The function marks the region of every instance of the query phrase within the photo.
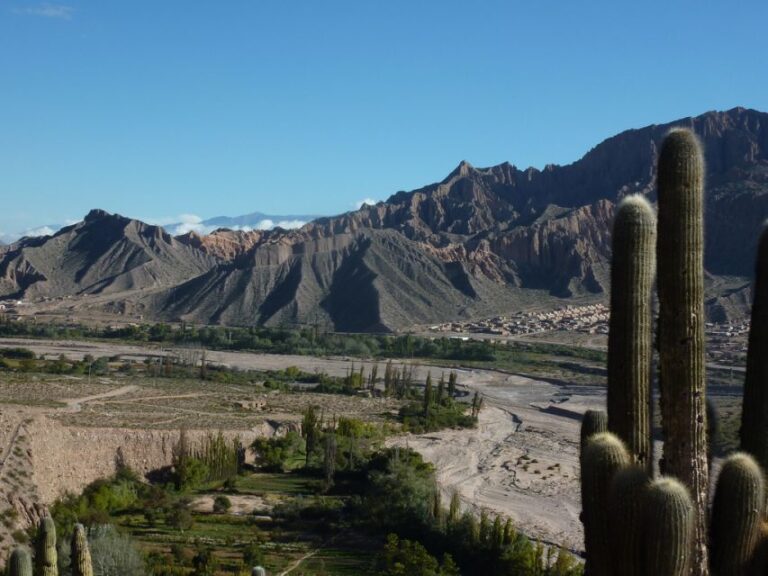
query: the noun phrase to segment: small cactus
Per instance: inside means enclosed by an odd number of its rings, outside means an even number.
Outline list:
[[[582,420],[580,432],[580,453],[583,453],[587,442],[593,435],[608,431],[608,421],[606,413],[600,410],[587,410],[584,415]]]
[[[28,551],[23,548],[16,548],[13,551],[8,561],[7,572],[8,576],[32,576],[32,563]]]
[[[609,429],[624,441],[635,463],[652,472],[651,411],[652,304],[652,290],[655,271],[656,221],[653,209],[643,195],[632,195],[624,199],[618,208],[613,227],[612,248],[609,334],[608,343],[608,389],[607,400]]]
[[[701,147],[695,134],[691,130],[677,129],[669,133],[662,144],[658,164],[658,243],[659,349],[659,374],[662,421],[664,432],[663,473],[676,477],[688,488],[696,509],[695,574],[707,575],[707,498],[708,488],[706,394],[705,379],[703,229],[703,195],[704,165]]]
[[[56,545],[57,545],[56,529],[54,521],[48,516],[41,519],[38,529],[37,537],[35,543],[35,576],[58,576],[57,551]]]
[[[758,248],[750,331],[749,336],[741,431],[741,449],[753,455],[764,470],[768,470],[768,404],[768,226],[761,233]]]
[[[764,514],[765,483],[761,469],[757,463],[750,455],[743,453],[736,453],[727,458],[722,467],[717,483],[713,504],[711,522],[711,567],[714,576],[746,576],[760,539],[761,522]]]
[[[82,524],[76,524],[73,533],[71,543],[71,552],[72,576],[93,576],[92,562],[85,530]]]
[[[588,440],[581,459],[581,479],[584,533],[588,573],[592,576],[611,576],[610,563],[610,541],[608,502],[609,488],[616,472],[630,465],[630,457],[622,441],[612,433],[604,432],[593,436]]]
[[[693,560],[692,555],[695,532],[696,509],[685,485],[672,478],[666,477],[653,481],[647,489],[643,504],[645,508],[645,574],[657,576],[689,576]]]
[[[644,467],[634,465],[617,472],[611,484],[608,503],[609,513],[609,527],[612,539],[611,545],[613,573],[625,576],[645,576],[643,549],[644,525],[644,511],[643,502],[651,479]]]

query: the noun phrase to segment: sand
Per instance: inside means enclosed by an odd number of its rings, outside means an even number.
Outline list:
[[[581,388],[571,390],[523,377],[488,371],[474,370],[460,374],[459,380],[485,395],[486,407],[480,414],[476,430],[450,430],[424,435],[407,435],[396,439],[391,443],[413,448],[435,465],[438,481],[446,503],[454,491],[458,492],[464,505],[478,511],[484,508],[491,513],[511,517],[518,528],[531,537],[578,552],[583,551],[578,474],[579,415],[588,408],[604,405],[604,398],[597,389]],[[550,413],[554,406],[560,413]]]

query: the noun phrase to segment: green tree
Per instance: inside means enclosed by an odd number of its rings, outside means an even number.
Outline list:
[[[432,385],[431,372],[429,372],[426,379],[424,392],[423,405],[423,415],[425,420],[429,420],[430,408],[432,401]]]
[[[268,471],[287,471],[292,461],[296,460],[304,449],[304,441],[299,433],[290,430],[284,437],[266,438],[256,438],[252,444],[251,449],[255,456],[255,462],[258,467]]]
[[[317,413],[317,408],[314,406],[308,406],[304,412],[302,422],[302,435],[305,440],[306,450],[306,454],[305,467],[309,468],[311,457],[316,447],[317,442],[320,430],[320,419]]]

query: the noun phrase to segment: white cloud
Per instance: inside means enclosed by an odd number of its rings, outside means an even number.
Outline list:
[[[372,206],[376,205],[378,201],[375,200],[370,198],[365,198],[365,199],[355,202],[354,205],[355,209],[359,210],[361,208],[365,205]]]
[[[178,235],[185,234],[189,232],[195,232],[199,234],[206,234],[210,232],[209,227],[202,224],[202,218],[193,214],[182,214],[177,217],[176,221],[178,224],[173,229],[171,233],[174,235]]]
[[[22,236],[36,237],[37,236],[46,236],[53,235],[56,231],[48,225],[40,227],[29,229],[22,233]]]
[[[174,217],[150,218],[145,218],[141,220],[151,224],[165,227],[169,233],[175,236],[186,234],[190,232],[194,232],[201,235],[207,235],[222,226],[213,226],[204,224],[203,220],[200,216],[193,214],[182,214]],[[265,219],[258,222],[253,226],[242,226],[238,225],[226,227],[232,230],[239,231],[268,230],[278,227],[286,229],[292,229],[299,228],[304,225],[307,221],[299,220],[290,220],[274,221],[270,219]]]
[[[268,230],[273,228],[278,227],[285,229],[294,229],[299,228],[305,225],[307,223],[305,221],[297,220],[284,220],[276,222],[269,219],[266,219],[261,221],[256,224],[255,229],[260,230]]]
[[[13,10],[15,13],[54,19],[71,20],[75,10],[73,7],[67,5],[48,3],[42,3],[35,6]]]

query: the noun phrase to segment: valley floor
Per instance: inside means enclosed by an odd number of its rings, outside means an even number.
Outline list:
[[[476,430],[451,430],[421,435],[403,435],[390,441],[416,449],[436,466],[438,480],[447,498],[456,490],[466,506],[511,516],[520,530],[538,539],[578,551],[582,549],[578,477],[578,431],[580,415],[586,408],[603,404],[602,388],[581,385],[570,388],[495,370],[459,370],[459,384],[484,395],[486,405]],[[141,413],[126,411],[131,406],[164,405],[169,415],[201,412],[200,403],[204,397],[210,419],[222,397],[244,395],[237,387],[200,383],[198,391],[167,389],[159,397],[156,390],[136,389],[129,377],[112,380],[63,379],[57,384],[46,383],[47,396],[35,399],[39,406],[23,406],[32,401],[19,398],[14,406],[4,406],[1,413],[34,418],[26,425],[31,436],[32,460],[36,481],[46,484],[36,488],[46,502],[63,489],[76,490],[74,483],[93,480],[85,476],[57,474],[42,455],[34,453],[36,447],[49,453],[66,450],[75,471],[77,445],[103,444],[104,450],[96,451],[106,472],[113,464],[109,457],[121,442],[129,444],[131,458],[138,458],[142,443],[153,440],[163,445],[148,459],[153,465],[169,455],[173,435],[178,428],[178,418],[159,417],[155,430],[129,430],[129,419]],[[308,371],[320,370],[341,377],[349,371],[350,358],[321,358],[208,351],[210,361],[234,367],[267,370],[295,366]],[[94,356],[151,357],[164,353],[158,348],[122,344],[2,339],[0,347],[24,347],[53,358],[62,353],[73,359],[89,354]],[[287,409],[270,414],[251,414],[216,421],[258,434],[260,421],[294,417]],[[390,409],[385,399],[358,399],[370,403],[369,413]],[[119,417],[122,425],[107,437],[96,431]],[[417,368],[417,379],[424,378],[430,369],[434,376],[442,369],[423,365]],[[324,401],[339,403],[348,398],[324,394]],[[8,443],[14,428],[10,425],[0,444]],[[69,391],[70,386],[82,390],[76,395]],[[171,422],[163,432],[161,423]],[[297,402],[303,395],[292,395]]]

